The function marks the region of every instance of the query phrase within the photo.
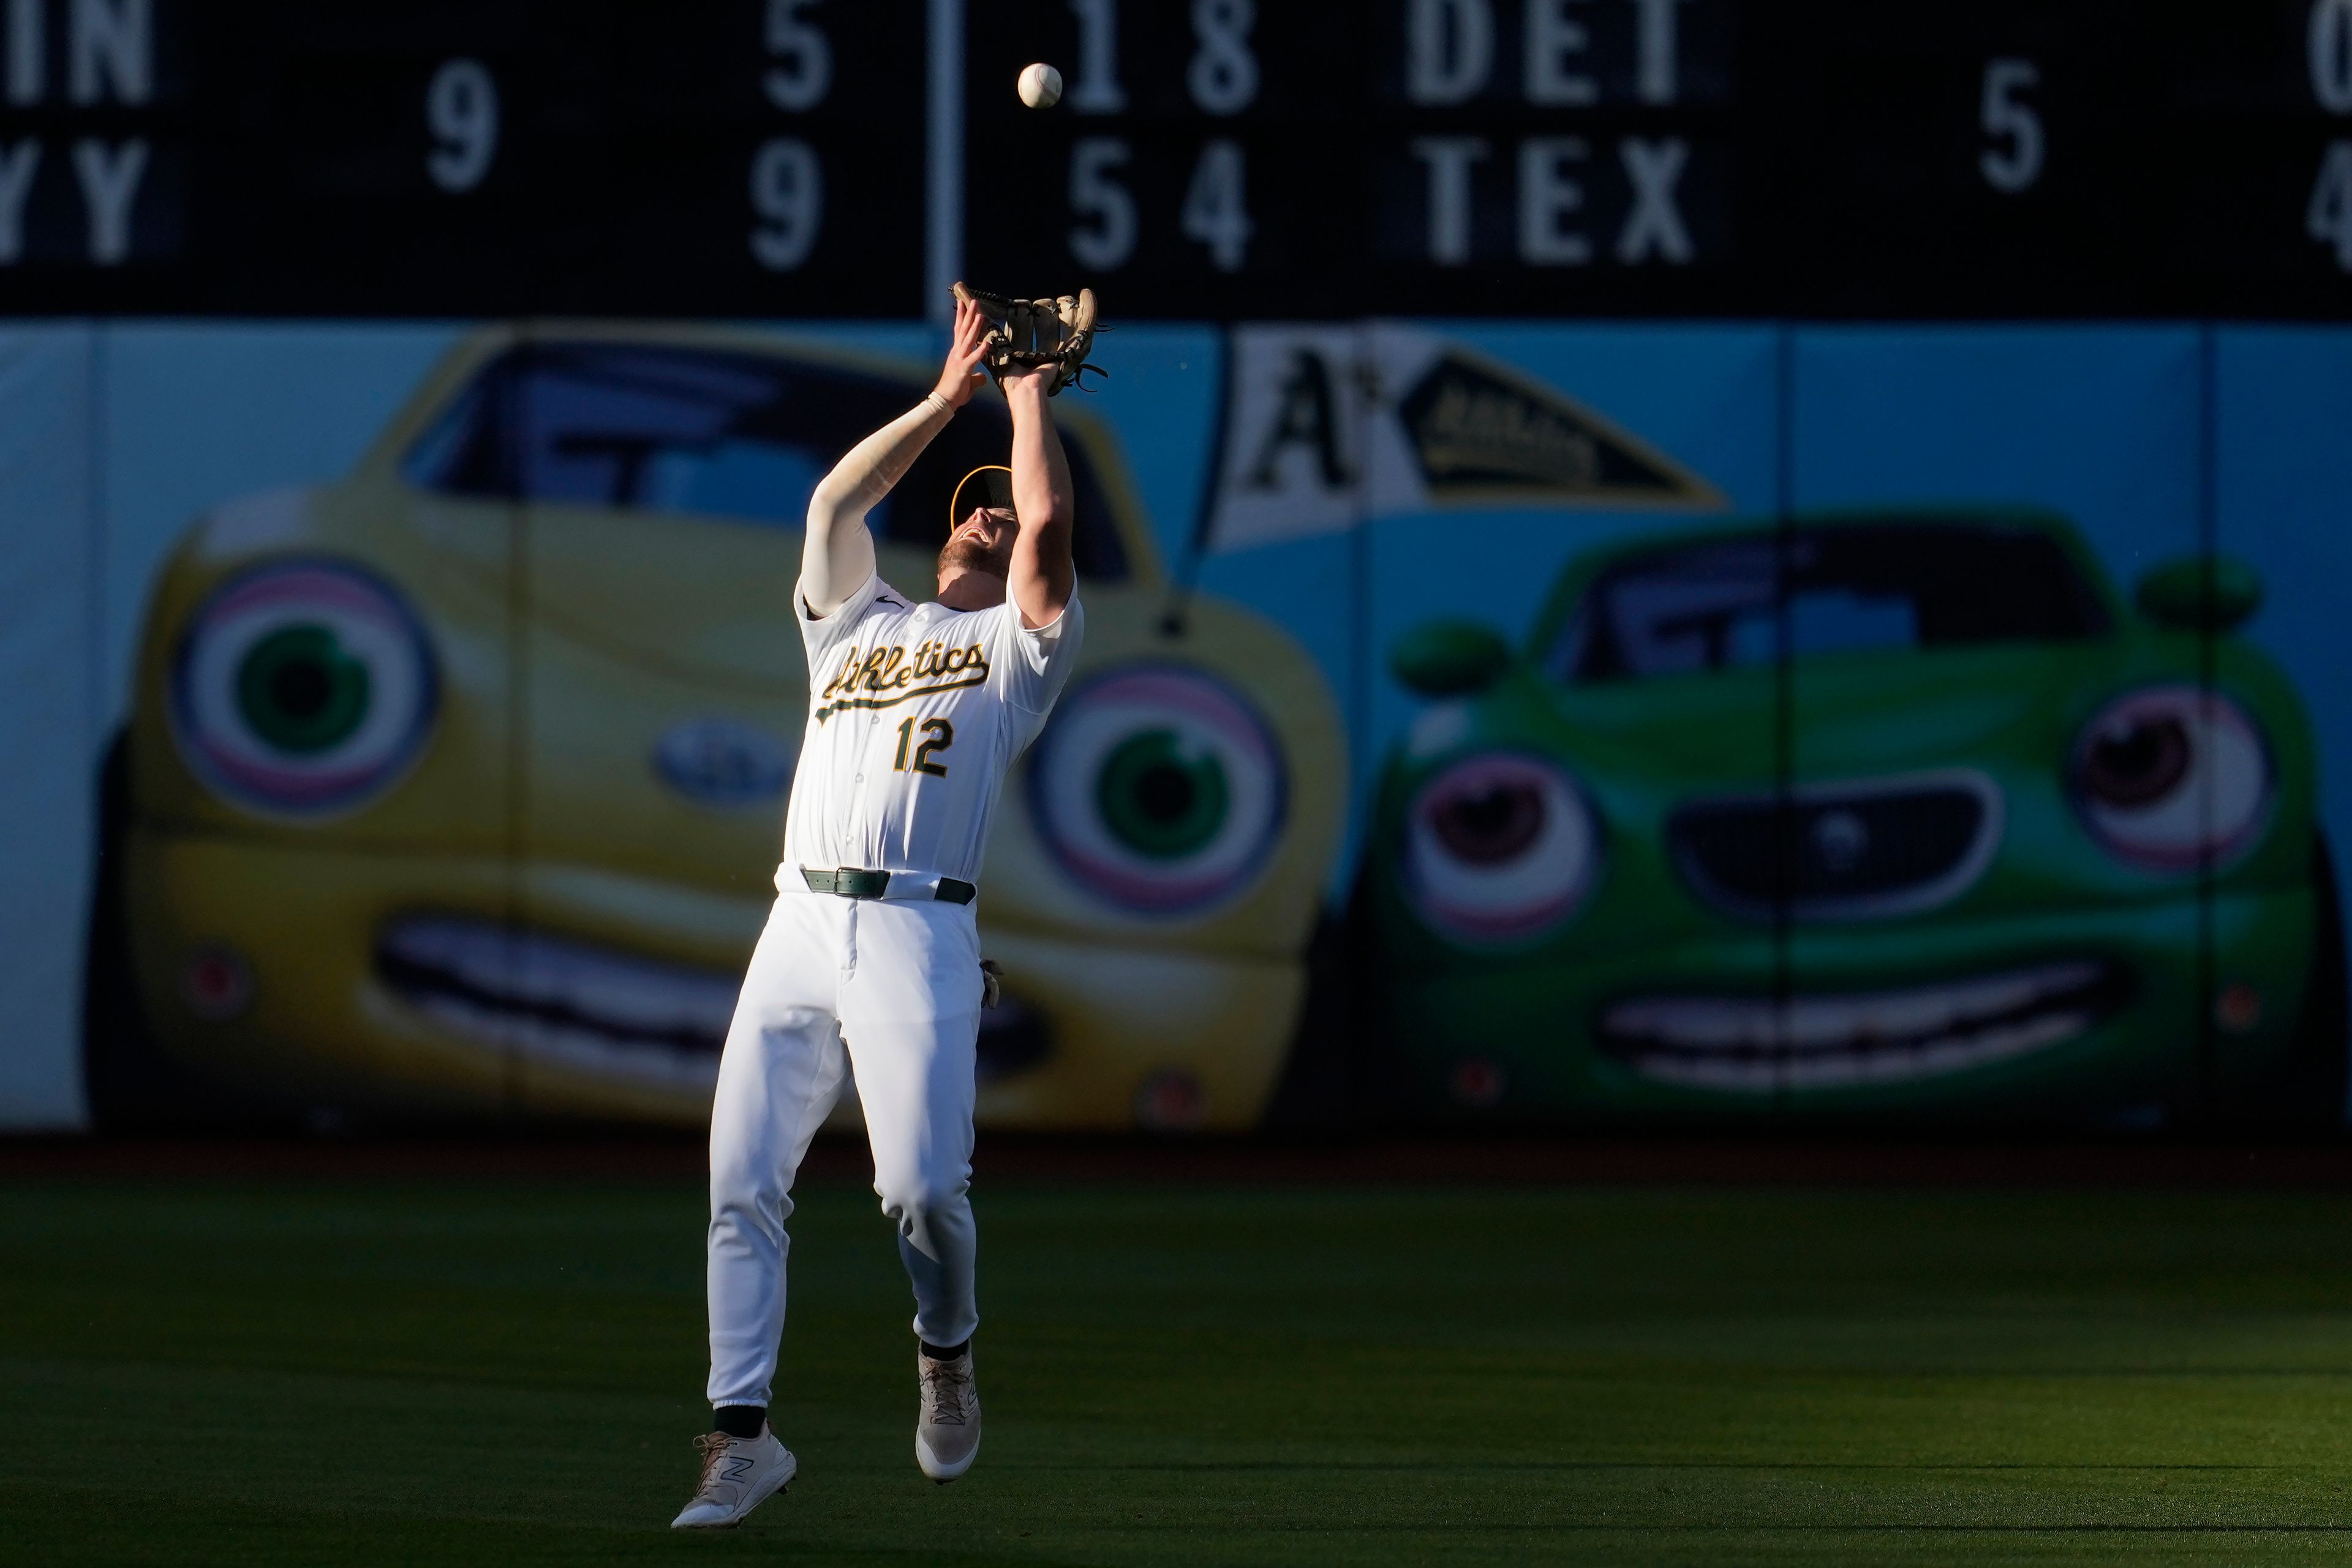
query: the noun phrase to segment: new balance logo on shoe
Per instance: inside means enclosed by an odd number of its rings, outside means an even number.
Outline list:
[[[738,1438],[722,1432],[711,1432],[695,1440],[703,1460],[702,1474],[694,1497],[672,1523],[676,1529],[729,1528],[740,1523],[753,1509],[778,1491],[786,1489],[796,1473],[797,1461],[764,1425],[758,1438]]]

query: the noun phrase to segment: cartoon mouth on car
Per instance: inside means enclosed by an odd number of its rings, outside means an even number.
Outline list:
[[[1430,700],[1384,766],[1360,887],[1391,1058],[1411,1100],[1455,1111],[1675,1118],[1914,1110],[2162,1119],[2199,1105],[2252,1114],[2333,1116],[2342,1106],[2344,979],[2333,874],[2315,816],[2312,738],[2282,670],[2232,630],[2256,608],[2258,584],[2228,560],[2159,567],[2122,604],[2070,524],[2036,510],[1902,510],[1828,515],[1628,542],[1571,562],[1522,647],[1467,622],[1418,627],[1392,647],[1397,677]]]
[[[923,395],[929,373],[745,331],[611,325],[474,332],[456,348],[344,480],[226,503],[189,530],[152,589],[105,862],[119,889],[119,920],[98,938],[123,948],[138,1026],[173,1058],[298,1104],[701,1121],[742,966],[764,916],[807,686],[788,609],[809,489],[842,450]],[[1076,409],[1064,419],[1077,501],[1076,558],[1090,612],[1087,650],[1052,724],[1010,783],[982,876],[982,941],[1006,971],[1006,999],[982,1026],[981,1120],[1038,1128],[1237,1128],[1259,1120],[1306,996],[1305,952],[1339,832],[1343,742],[1334,701],[1314,662],[1276,626],[1207,596],[1181,616],[1111,435]],[[950,426],[873,517],[885,578],[927,585],[955,478],[1007,449],[1003,408],[983,397]]]

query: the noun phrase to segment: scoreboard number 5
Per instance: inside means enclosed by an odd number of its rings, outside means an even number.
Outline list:
[[[1068,196],[1073,212],[1091,221],[1091,226],[1072,227],[1068,237],[1071,252],[1084,266],[1099,270],[1115,270],[1129,259],[1137,236],[1137,215],[1133,196],[1114,174],[1129,162],[1129,150],[1123,139],[1090,136],[1077,141],[1073,147]]]
[[[2030,59],[1993,58],[1986,65],[1980,103],[1980,125],[1990,144],[1979,153],[1979,167],[1988,184],[2004,195],[2022,194],[2037,182],[2044,163],[2045,141],[2041,116],[2020,94],[2039,85],[2039,69]]]

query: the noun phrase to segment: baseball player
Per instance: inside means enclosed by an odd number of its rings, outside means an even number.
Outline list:
[[[797,1463],[765,1421],[784,1315],[789,1194],[797,1167],[854,1067],[881,1197],[914,1290],[920,1397],[915,1451],[921,1472],[940,1483],[961,1477],[975,1458],[982,1424],[970,1342],[975,1329],[974,1224],[969,1203],[977,1028],[985,988],[973,913],[985,837],[1005,770],[1042,727],[1075,662],[1084,626],[1072,566],[1073,487],[1046,398],[1074,377],[1091,335],[1092,300],[1054,301],[995,301],[959,288],[952,343],[935,391],[850,451],[813,493],[794,607],[810,668],[810,711],[789,803],[777,898],[750,963],[720,1060],[711,1123],[708,1288],[713,1431],[701,1438],[703,1474],[676,1528],[729,1527],[793,1479]],[[912,604],[879,579],[865,518],[972,395],[983,363],[996,373],[1013,417],[1011,464],[967,475],[950,502],[951,533],[938,560],[936,601]],[[1045,353],[1013,346],[1044,338]]]

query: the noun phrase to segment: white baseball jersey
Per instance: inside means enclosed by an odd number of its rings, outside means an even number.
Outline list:
[[[1011,600],[984,611],[961,612],[933,602],[911,604],[871,574],[844,605],[822,618],[812,618],[796,588],[793,599],[810,668],[811,707],[786,813],[784,880],[793,867],[862,868],[929,873],[977,883],[989,826],[1008,767],[1041,729],[1075,662],[1083,632],[1083,613],[1075,593],[1054,625],[1031,630]]]

